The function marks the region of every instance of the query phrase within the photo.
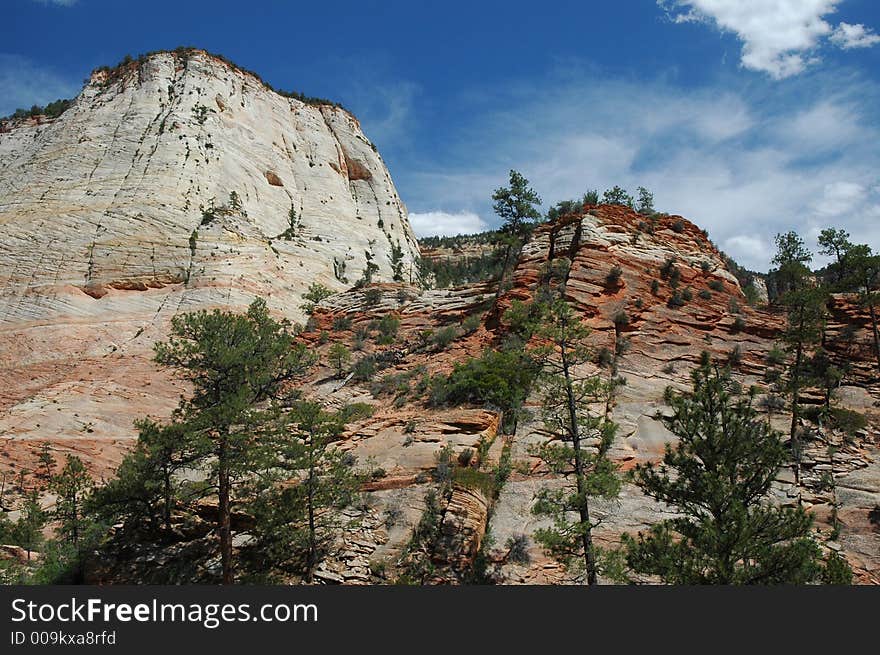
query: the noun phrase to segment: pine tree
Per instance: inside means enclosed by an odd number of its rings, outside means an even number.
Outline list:
[[[30,561],[32,552],[38,549],[44,541],[42,531],[47,522],[48,513],[43,510],[40,504],[39,493],[36,489],[32,489],[25,498],[19,518],[12,528],[14,542],[26,550],[28,562]]]
[[[346,420],[340,412],[327,412],[318,403],[297,401],[286,411],[270,447],[276,459],[269,474],[261,479],[265,489],[253,506],[256,523],[254,531],[257,538],[256,550],[264,559],[267,569],[296,570],[310,582],[316,566],[327,553],[327,549],[345,523],[339,510],[350,504],[361,480],[353,467],[353,459],[334,446]]]
[[[335,368],[337,377],[342,377],[343,374],[347,366],[351,360],[351,352],[342,342],[332,344],[328,352],[328,357],[329,363]]]
[[[801,584],[815,580],[822,571],[818,547],[810,536],[812,518],[800,507],[777,507],[767,500],[771,485],[787,456],[779,435],[760,419],[752,406],[752,398],[735,395],[728,371],[710,363],[706,354],[703,363],[693,374],[693,392],[689,394],[666,393],[673,414],[664,421],[680,441],[673,447],[668,445],[661,465],[643,464],[635,469],[635,483],[650,497],[676,509],[678,517],[662,521],[636,536],[624,535],[623,542],[628,566],[637,573],[655,576],[670,584]]]
[[[519,251],[529,234],[535,222],[542,216],[536,206],[541,204],[541,197],[529,186],[529,182],[522,174],[515,170],[510,170],[509,187],[499,187],[493,194],[493,210],[504,221],[498,234],[497,245],[504,253],[501,277],[502,283],[513,262],[512,259]]]
[[[582,325],[564,300],[557,299],[549,305],[535,336],[546,344],[531,354],[544,365],[539,380],[542,402],[542,412],[545,428],[551,439],[535,452],[552,471],[563,474],[569,482],[565,488],[543,488],[538,494],[532,513],[552,519],[551,527],[536,530],[534,537],[548,553],[576,575],[583,571],[588,585],[596,585],[599,568],[597,550],[593,543],[592,532],[595,522],[590,513],[590,497],[599,496],[609,498],[617,495],[620,487],[615,465],[608,456],[617,427],[603,413],[595,414],[590,411],[591,404],[602,403],[610,392],[609,385],[596,377],[578,377],[578,368],[591,360],[591,352],[587,344],[589,329]]]
[[[856,288],[861,306],[867,308],[870,316],[875,356],[877,361],[878,369],[880,369],[880,331],[878,331],[878,324],[876,308],[880,298],[880,293],[877,288],[880,284],[880,255],[874,254],[869,246],[861,244],[853,246],[846,251],[846,260],[848,272],[846,283],[849,288]]]
[[[781,338],[790,356],[785,383],[785,388],[790,398],[791,418],[789,434],[796,482],[800,480],[800,467],[801,447],[799,429],[800,407],[800,395],[803,388],[809,385],[809,354],[823,339],[827,290],[815,283],[807,265],[812,259],[812,255],[796,232],[776,235],[777,252],[772,261],[778,267],[775,273],[780,294],[779,301],[787,311],[787,323]]]
[[[182,401],[177,413],[188,435],[204,444],[197,460],[205,464],[207,471],[207,487],[217,491],[218,503],[217,531],[221,556],[223,584],[234,582],[231,519],[231,504],[239,487],[243,488],[265,457],[264,438],[272,433],[275,412],[259,405],[281,397],[284,385],[302,374],[314,360],[310,351],[302,344],[296,344],[287,322],[278,322],[270,317],[264,301],[257,298],[244,315],[218,311],[202,311],[173,317],[171,340],[156,345],[156,360],[161,364],[178,369],[194,388],[192,397]]]
[[[67,454],[65,468],[50,479],[49,488],[56,496],[56,504],[53,516],[60,522],[60,531],[62,536],[69,541],[74,549],[78,548],[80,540],[87,522],[85,517],[84,506],[93,488],[94,484],[83,463],[79,457]]]

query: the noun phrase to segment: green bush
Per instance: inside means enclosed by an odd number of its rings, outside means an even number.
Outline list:
[[[433,343],[438,349],[442,350],[449,346],[458,336],[458,329],[454,326],[448,326],[438,330],[432,335],[431,339]]]
[[[724,283],[719,279],[713,279],[708,282],[708,286],[712,291],[720,292],[724,291]]]
[[[485,351],[480,358],[474,358],[456,364],[449,376],[437,375],[432,380],[429,402],[435,406],[451,406],[469,404],[481,405],[495,408],[505,413],[505,421],[509,426],[514,418],[510,414],[519,411],[538,372],[538,365],[521,351],[511,350],[499,351],[490,349]]]
[[[705,289],[699,291],[699,297],[704,300],[710,300],[712,297],[712,293],[709,291]]]
[[[605,281],[607,286],[617,286],[621,279],[623,272],[622,267],[615,265],[611,269],[607,275]]]

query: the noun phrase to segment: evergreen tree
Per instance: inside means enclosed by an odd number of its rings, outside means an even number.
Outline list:
[[[848,273],[847,286],[857,289],[860,305],[868,309],[871,322],[874,349],[878,367],[880,370],[880,332],[878,332],[878,325],[876,308],[880,297],[878,290],[880,283],[880,255],[874,254],[869,246],[861,244],[853,246],[846,251],[846,260]]]
[[[830,266],[832,277],[832,283],[836,286],[841,285],[844,281],[848,274],[846,268],[846,259],[849,252],[853,246],[849,239],[849,233],[841,229],[829,228],[822,231],[817,239],[820,246],[819,253],[828,256],[833,256],[835,259]]]
[[[636,207],[637,212],[644,215],[649,215],[654,213],[654,199],[653,195],[649,190],[642,186],[637,187],[638,195],[638,203]]]
[[[515,170],[510,170],[509,186],[496,189],[492,196],[494,211],[503,221],[497,240],[497,247],[504,253],[501,277],[502,281],[513,263],[513,259],[521,248],[536,221],[542,216],[536,206],[541,204],[541,197],[529,186],[529,182],[522,174]]]
[[[533,351],[533,355],[543,366],[539,379],[545,428],[551,439],[535,452],[554,472],[563,474],[570,483],[564,488],[544,488],[538,494],[532,513],[552,519],[552,526],[535,531],[535,538],[547,552],[576,574],[584,572],[588,586],[596,584],[599,567],[596,548],[592,539],[592,529],[595,523],[590,514],[590,497],[597,496],[608,498],[616,496],[621,488],[615,465],[607,456],[615,435],[616,425],[605,416],[591,413],[589,405],[604,401],[611,389],[596,376],[585,378],[577,376],[578,368],[591,360],[591,352],[587,344],[589,329],[582,325],[564,300],[558,299],[549,304],[543,321],[536,331],[536,336],[547,345]]]
[[[120,520],[133,526],[140,526],[145,519],[155,530],[161,523],[167,534],[171,529],[172,513],[178,501],[180,484],[177,479],[179,472],[194,465],[210,448],[210,442],[198,433],[192,434],[185,423],[176,420],[165,426],[147,419],[136,423],[139,433],[137,445],[123,460],[113,480],[94,491],[88,510],[104,519],[113,522]]]
[[[84,510],[84,506],[93,488],[93,482],[82,461],[79,457],[67,454],[65,468],[50,479],[49,488],[56,496],[56,504],[53,517],[60,522],[60,534],[67,540],[74,549],[79,547],[80,539],[87,524]]]
[[[39,501],[39,492],[33,488],[26,497],[22,506],[20,516],[12,528],[12,534],[14,542],[26,550],[28,561],[30,561],[32,552],[38,549],[44,541],[42,531],[47,522],[48,513],[43,510]]]
[[[220,548],[223,584],[231,584],[234,579],[232,555],[231,504],[239,487],[243,489],[255,470],[265,467],[264,437],[272,433],[273,409],[260,409],[260,404],[276,400],[281,396],[285,385],[303,373],[313,362],[312,354],[304,345],[295,343],[287,322],[278,322],[270,317],[264,301],[257,298],[244,315],[218,311],[202,311],[173,317],[171,340],[156,345],[156,362],[178,369],[193,386],[192,397],[181,402],[177,415],[189,437],[203,444],[196,461],[205,464],[208,489],[216,490],[218,501],[217,531]]]
[[[328,352],[328,358],[330,363],[336,371],[337,378],[342,376],[351,359],[351,352],[342,342],[332,344]]]
[[[785,383],[785,387],[790,399],[791,418],[790,427],[790,442],[794,461],[795,479],[799,482],[801,449],[799,426],[800,412],[800,396],[803,389],[811,384],[809,353],[821,342],[824,329],[826,299],[828,295],[822,287],[809,286],[793,287],[783,296],[782,301],[787,311],[787,322],[781,338],[790,356]]]
[[[285,413],[272,445],[272,451],[277,457],[269,474],[262,479],[263,486],[268,485],[253,506],[256,523],[255,531],[257,540],[255,551],[265,559],[263,569],[297,570],[310,582],[316,566],[327,553],[327,549],[345,523],[339,510],[350,504],[360,481],[353,467],[353,459],[334,446],[346,420],[341,413],[325,411],[317,402],[296,401]]]
[[[635,470],[635,482],[649,497],[673,507],[680,516],[659,522],[645,533],[624,536],[623,542],[628,566],[638,573],[658,576],[667,584],[801,584],[815,580],[822,571],[818,547],[810,536],[812,519],[801,507],[789,508],[774,506],[767,498],[772,484],[787,455],[778,435],[755,413],[751,397],[735,396],[728,372],[710,364],[705,354],[703,363],[694,373],[692,394],[666,393],[673,414],[664,421],[679,440],[674,448],[668,445],[661,465],[641,464]]]
[[[625,189],[624,189],[616,185],[611,189],[609,189],[604,192],[602,199],[602,204],[613,204],[625,206],[630,208],[634,208],[634,200],[632,196],[627,193]]]

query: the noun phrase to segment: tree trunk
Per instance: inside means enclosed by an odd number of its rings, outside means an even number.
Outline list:
[[[170,472],[166,469],[163,473],[163,478],[164,488],[163,492],[164,500],[164,518],[165,528],[168,533],[171,529],[171,479]]]
[[[315,521],[314,486],[315,469],[314,462],[314,443],[310,442],[310,447],[309,464],[309,472],[307,482],[307,506],[309,529],[309,538],[307,560],[307,564],[306,581],[311,583],[314,569],[317,563],[316,525]]]
[[[584,529],[582,540],[587,577],[587,584],[591,586],[597,584],[597,576],[595,556],[593,548],[588,498],[585,489],[584,471],[580,448],[580,438],[577,417],[577,408],[574,396],[564,341],[561,345],[561,359],[566,388],[566,393],[572,442],[574,452],[576,481],[578,496],[581,501],[579,512],[580,519]]]
[[[880,370],[880,333],[878,333],[878,327],[875,308],[873,302],[869,302],[868,304],[872,325],[874,344],[875,356],[877,360],[878,368]]]
[[[222,584],[233,584],[232,561],[232,545],[231,532],[230,489],[228,443],[228,434],[219,436],[218,461],[218,517],[222,570]]]
[[[799,484],[800,462],[800,441],[797,433],[799,413],[799,396],[800,374],[803,357],[803,345],[799,342],[796,348],[796,356],[794,368],[792,375],[792,400],[790,434],[790,440],[794,463],[795,484]]]

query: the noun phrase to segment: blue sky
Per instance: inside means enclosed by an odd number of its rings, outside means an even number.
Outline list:
[[[859,241],[880,249],[880,3],[873,0],[628,0],[624,2],[399,2],[395,0],[321,3],[76,0],[5,0],[0,30],[0,116],[20,107],[75,95],[91,69],[145,51],[193,45],[223,54],[279,87],[336,99],[353,111],[382,152],[419,233],[476,231],[497,225],[489,198],[513,167],[523,171],[548,205],[594,188],[646,186],[653,191],[658,209],[682,214],[709,230],[712,240],[746,266],[765,270],[773,251],[773,234],[795,228],[811,242],[824,226],[844,227]]]

